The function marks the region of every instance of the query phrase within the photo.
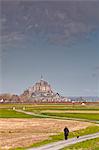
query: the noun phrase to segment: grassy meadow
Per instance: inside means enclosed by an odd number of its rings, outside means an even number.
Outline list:
[[[26,114],[14,111],[15,110],[9,109],[0,109],[0,118],[33,118],[33,116]]]
[[[99,104],[97,105],[84,105],[86,106],[78,105],[74,105],[70,104],[72,105],[60,104],[0,104],[0,118],[38,118],[36,117],[40,118],[43,118],[44,116],[47,117],[54,118],[58,117],[63,119],[66,118],[83,119],[94,120],[99,121]],[[37,115],[29,115],[22,113],[17,112],[11,108],[15,107],[17,109],[23,110],[35,113]],[[68,112],[65,112],[66,111]]]
[[[83,106],[79,104],[80,105],[76,105],[58,104],[0,104],[0,117],[1,119],[14,118],[24,119],[39,118],[52,118],[65,120],[68,119],[77,120],[84,121],[79,119],[83,119],[91,121],[99,121],[99,104],[97,105],[85,105]],[[98,150],[99,138],[95,138],[97,139],[90,140],[80,143],[75,144],[75,145],[64,148],[63,150],[70,150],[68,149],[75,150]],[[99,126],[95,125],[95,123],[93,123],[93,126],[90,126],[85,129],[82,129],[70,132],[69,137],[70,138],[80,135],[78,136],[99,132]],[[52,135],[48,137],[48,139],[34,143],[29,147],[36,147],[53,142],[54,142],[65,139],[63,133],[57,133],[57,135]],[[29,112],[30,112],[34,113],[31,115],[20,112],[15,112],[17,111],[13,110],[13,107],[15,107],[15,109],[22,110]],[[19,147],[21,148],[14,148],[14,150],[23,150],[27,148],[23,148]],[[94,144],[95,146],[92,145]]]

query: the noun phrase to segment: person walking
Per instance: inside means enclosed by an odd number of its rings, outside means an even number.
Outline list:
[[[66,126],[64,129],[64,135],[66,141],[68,138],[69,130]]]

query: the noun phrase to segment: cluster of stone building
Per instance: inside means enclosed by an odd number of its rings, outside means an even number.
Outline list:
[[[24,100],[28,100],[30,102],[63,102],[68,101],[68,98],[64,97],[57,93],[53,92],[53,91],[50,85],[46,80],[45,82],[42,78],[40,81],[36,83],[36,84],[25,91],[24,92],[21,96],[21,98],[24,102]]]

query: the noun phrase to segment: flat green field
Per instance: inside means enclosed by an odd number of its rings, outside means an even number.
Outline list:
[[[71,106],[73,105],[59,105],[55,104],[57,105],[37,105],[34,107],[26,107],[26,111],[33,112],[37,114],[39,114],[52,117],[52,118],[57,117],[59,117],[63,119],[67,118],[78,119],[84,119],[88,120],[99,121],[99,105],[88,105],[84,106],[78,105]],[[70,112],[67,111],[72,111]],[[65,112],[66,111],[68,112]],[[76,112],[77,111],[79,112]]]
[[[0,109],[0,118],[33,118],[33,116],[26,114],[14,111],[15,110],[7,109]],[[36,118],[36,117],[35,116],[35,118]]]
[[[52,118],[57,117],[59,117],[63,119],[67,118],[80,119],[85,119],[99,121],[99,105],[87,105],[83,106],[79,105],[74,105],[58,104],[0,104],[0,118],[43,118],[44,116],[47,117],[47,116],[51,118],[52,116]],[[17,109],[21,109],[21,111],[24,107],[25,111],[27,111],[32,112],[36,114],[37,115],[29,115],[17,112],[12,109],[14,106]],[[66,111],[72,111],[70,112],[64,112]],[[75,111],[79,111],[77,114],[77,112],[75,113]],[[50,111],[55,111],[53,112],[52,112]],[[90,113],[87,112],[90,111]],[[58,112],[54,112],[56,111]],[[61,110],[61,114],[60,112]],[[73,110],[74,112],[72,112]]]
[[[90,120],[94,120],[99,121],[99,114],[98,113],[94,114],[96,113],[52,113],[48,112],[50,113],[42,113],[43,115],[54,116],[60,117],[73,118],[86,119]]]
[[[44,118],[45,115],[45,118],[53,118],[62,119],[64,120],[73,118],[75,121],[75,118],[79,120],[80,119],[87,119],[93,121],[99,121],[99,105],[84,105],[86,106],[79,105],[75,105],[57,104],[0,104],[0,118],[4,118],[4,120],[2,119],[4,122],[5,118],[9,118],[9,119],[6,120],[10,120],[10,118],[18,118],[22,118],[22,121],[23,120],[27,118],[29,122],[29,118]],[[95,125],[96,124],[92,123],[94,125],[85,129],[75,130],[77,131],[72,132],[69,134],[69,138],[79,135],[91,134],[92,133],[99,132],[99,126],[95,126]],[[41,141],[31,145],[33,147],[34,147],[57,141],[62,140],[64,137],[63,133],[57,133],[57,135],[50,136],[48,139]],[[86,149],[80,149],[82,150],[97,150],[93,148],[93,149],[90,148],[90,141],[89,141],[86,141],[85,144],[84,143]],[[20,112],[15,112],[17,111],[13,110],[13,107],[15,107],[15,109],[23,110],[25,111],[34,113],[34,115],[30,115]],[[70,149],[75,150],[78,148],[80,150],[78,147],[82,145],[78,143],[77,146],[75,143],[75,149],[71,149],[73,148],[71,146]],[[93,141],[93,144],[97,145],[97,141],[99,140],[99,137],[98,139],[92,140],[91,141],[92,143]],[[25,148],[16,148],[16,150],[20,150]],[[14,132],[10,132],[12,133],[9,133],[9,137],[11,134]],[[24,137],[24,134],[21,135]],[[16,138],[18,137],[16,134]],[[14,126],[13,129],[14,131]],[[96,146],[95,148],[97,148]],[[81,123],[82,125],[82,122]],[[37,129],[37,126],[36,127]],[[14,137],[14,134],[13,135]]]

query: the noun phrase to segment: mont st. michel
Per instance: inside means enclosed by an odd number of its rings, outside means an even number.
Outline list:
[[[68,98],[62,96],[58,93],[53,91],[51,85],[46,81],[42,79],[41,80],[35,83],[36,84],[30,87],[21,94],[20,97],[23,102],[28,100],[30,102],[63,102],[68,101]]]
[[[53,90],[50,84],[42,78],[40,80],[30,87],[25,90],[22,94],[18,96],[19,95],[4,94],[0,95],[0,102],[3,103],[1,102],[8,103],[31,103],[38,102],[36,103],[41,102],[65,102],[69,101],[69,98],[61,96],[59,93],[53,91]]]

